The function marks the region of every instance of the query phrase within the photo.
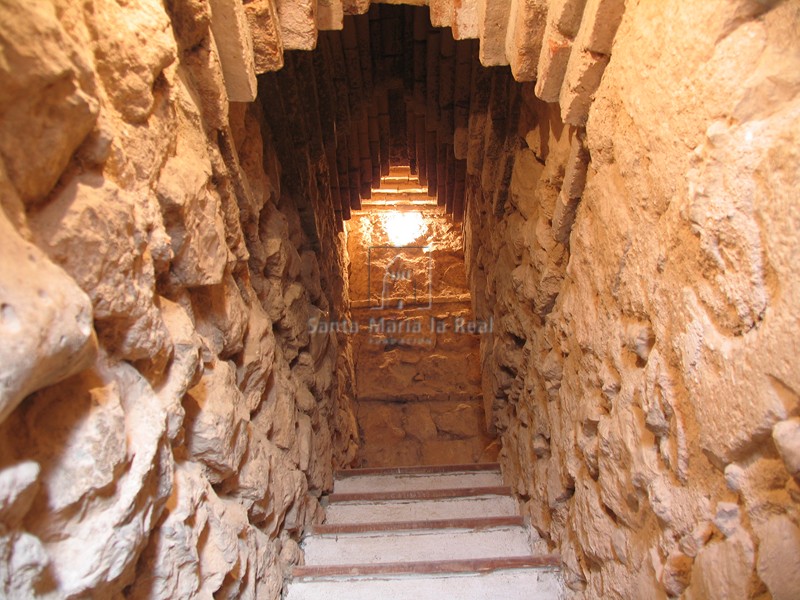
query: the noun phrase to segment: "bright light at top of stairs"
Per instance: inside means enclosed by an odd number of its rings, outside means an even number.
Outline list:
[[[396,246],[405,246],[418,239],[425,231],[425,220],[421,212],[417,211],[406,212],[392,211],[382,215],[383,225],[391,243]]]

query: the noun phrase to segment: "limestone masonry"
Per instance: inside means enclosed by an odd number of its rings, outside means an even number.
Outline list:
[[[1,0],[0,25],[0,598],[279,599],[292,567],[304,562],[298,541],[310,525],[323,520],[335,468],[498,461],[523,513],[561,563],[570,599],[797,600],[800,586],[800,0]],[[385,216],[419,211],[424,226],[410,243],[392,243]],[[380,184],[403,172],[407,187]]]

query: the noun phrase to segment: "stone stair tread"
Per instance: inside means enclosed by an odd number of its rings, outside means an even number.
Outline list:
[[[555,554],[531,555],[507,557],[492,557],[471,559],[361,564],[327,565],[306,565],[292,567],[292,579],[299,579],[312,577],[323,578],[363,576],[378,576],[412,574],[446,574],[469,573],[484,573],[499,570],[537,568],[559,568],[561,563],[560,557]]]
[[[422,561],[511,557],[533,554],[533,548],[529,530],[519,525],[476,529],[425,529],[394,531],[375,531],[330,535],[310,535],[303,540],[302,547],[305,553],[307,564],[330,565],[349,563],[415,562]]]
[[[373,467],[336,470],[334,476],[337,479],[368,475],[402,475],[425,474],[438,474],[458,472],[493,471],[500,473],[500,467],[499,463],[494,462],[492,463],[474,463],[439,465],[423,465],[399,467]]]
[[[368,200],[393,199],[397,200],[404,199],[426,200],[432,203],[436,203],[436,197],[428,194],[427,189],[423,188],[412,188],[399,190],[391,188],[386,188],[372,191]]]
[[[511,488],[502,484],[502,475],[498,463],[354,469],[336,472],[333,493],[325,499],[327,522],[313,527],[301,543],[308,564],[294,567],[284,600],[372,600],[377,597],[398,600],[440,600],[450,598],[462,600],[554,600],[562,598],[564,588],[560,573],[560,557],[547,553],[547,548],[520,514]]]
[[[348,502],[375,502],[409,500],[427,500],[460,498],[484,496],[511,496],[511,488],[507,486],[492,486],[488,487],[429,489],[403,490],[373,492],[334,493],[327,497],[330,504]]]
[[[472,472],[453,472],[438,474],[365,475],[335,480],[333,494],[347,493],[434,489],[462,488],[502,486],[503,482],[502,476],[499,472],[487,471],[476,471]]]
[[[404,198],[400,199],[388,198],[377,198],[369,200],[362,200],[362,206],[361,211],[365,212],[370,209],[387,208],[398,209],[402,209],[410,211],[415,210],[429,210],[441,208],[435,199],[428,197],[421,197],[417,199],[411,198]]]
[[[421,529],[431,530],[438,529],[468,529],[479,530],[485,528],[508,526],[522,526],[526,523],[522,516],[516,515],[512,516],[465,518],[459,519],[455,518],[429,521],[404,521],[365,523],[326,524],[314,525],[310,531],[311,535],[328,535],[390,531],[409,531]]]
[[[460,600],[559,600],[565,597],[560,574],[552,569],[524,569],[502,569],[477,574],[468,572],[443,574],[406,574],[377,577],[308,578],[292,583],[284,600],[448,600],[456,598]]]
[[[408,177],[412,177],[416,178],[417,176],[412,174],[411,170],[409,165],[390,165],[388,177],[399,177],[403,176]]]
[[[427,187],[414,184],[402,184],[395,183],[377,188],[373,188],[371,191],[371,195],[379,195],[383,194],[388,195],[395,195],[402,196],[407,194],[416,195],[425,195],[435,197],[435,195],[429,194]]]
[[[419,181],[401,178],[386,178],[381,181],[379,187],[371,189],[373,193],[388,189],[391,190],[398,190],[411,189],[413,190],[424,189],[428,190],[426,186],[421,186]]]
[[[359,522],[374,522],[424,520],[439,520],[459,518],[493,517],[512,516],[518,514],[518,506],[516,500],[507,495],[485,495],[481,496],[463,496],[451,498],[423,499],[410,500],[406,499],[394,500],[331,503],[327,508],[327,524],[337,524]]]

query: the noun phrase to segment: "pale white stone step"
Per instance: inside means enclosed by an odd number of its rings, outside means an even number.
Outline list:
[[[334,480],[334,493],[380,492],[385,491],[445,489],[496,486],[503,485],[502,477],[499,471],[492,471],[401,474],[367,475],[358,475]]]
[[[392,521],[424,521],[450,519],[507,516],[519,514],[516,501],[508,495],[493,494],[492,495],[438,499],[397,500],[332,502],[327,508],[326,524],[391,522]]]
[[[428,189],[421,185],[418,179],[414,179],[402,177],[386,177],[381,180],[378,188],[373,188],[373,192],[377,190],[390,189]]]
[[[411,174],[410,166],[406,165],[391,165],[389,171],[388,177],[397,177],[416,178],[417,176]]]
[[[397,531],[379,531],[343,534],[310,535],[303,542],[306,564],[315,565],[357,564],[438,560],[454,560],[493,557],[511,557],[532,554],[530,529],[520,526],[505,526],[480,529],[452,529]]]
[[[559,600],[564,598],[564,590],[559,573],[554,569],[527,568],[523,569],[503,569],[486,572],[426,575],[414,574],[387,576],[312,578],[296,580],[289,585],[285,600],[524,600]]]
[[[404,189],[392,188],[386,187],[388,188],[373,189],[371,192],[371,199],[381,199],[392,198],[396,199],[403,198],[430,199],[427,187],[409,187]]]
[[[537,537],[519,514],[517,503],[508,487],[503,487],[498,465],[483,464],[381,469],[362,469],[336,473],[334,493],[326,499],[326,523],[315,526],[303,542],[305,565],[294,567],[285,600],[489,600],[556,600],[564,597],[558,557],[547,554],[546,544]]]

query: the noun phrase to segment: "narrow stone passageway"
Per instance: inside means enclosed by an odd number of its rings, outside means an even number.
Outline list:
[[[1,0],[0,5],[0,599],[293,600],[304,598],[506,598],[796,600],[800,577],[800,167],[800,1],[782,0]]]

